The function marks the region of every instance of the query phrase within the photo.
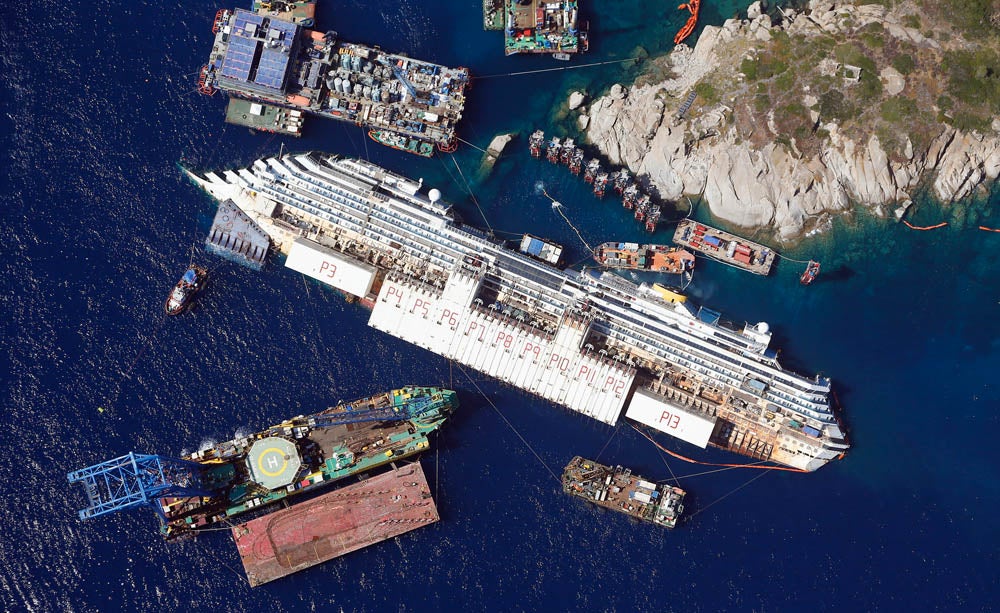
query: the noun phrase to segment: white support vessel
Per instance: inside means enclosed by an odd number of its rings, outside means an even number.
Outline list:
[[[769,345],[772,337],[766,323],[737,327],[723,321],[717,312],[693,307],[683,296],[630,282],[613,274],[565,271],[514,250],[471,227],[458,224],[438,191],[364,161],[317,153],[262,159],[241,170],[187,175],[219,201],[232,200],[269,234],[275,246],[288,255],[287,265],[357,298],[373,310],[368,325],[605,423],[614,425],[622,415],[702,447],[710,444],[759,459],[810,471],[843,454],[850,446],[829,404],[830,380],[806,377],[782,369]]]

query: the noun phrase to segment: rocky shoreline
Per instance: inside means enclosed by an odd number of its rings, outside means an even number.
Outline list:
[[[906,25],[906,20],[878,5],[857,6],[813,0],[805,12],[782,11],[781,23],[774,25],[756,2],[749,7],[747,20],[728,19],[722,27],[706,26],[693,49],[679,44],[669,56],[655,61],[673,77],[658,82],[615,87],[586,107],[575,91],[572,102],[577,124],[587,137],[613,164],[625,165],[669,201],[700,193],[714,216],[738,226],[770,230],[782,241],[796,240],[808,231],[821,230],[825,219],[859,202],[881,216],[893,210],[898,218],[904,213],[916,188],[927,185],[941,202],[961,201],[1000,175],[1000,120],[994,119],[990,130],[963,132],[942,123],[936,135],[919,148],[904,134],[902,152],[888,153],[876,134],[847,134],[836,121],[821,116],[808,90],[800,94],[823,138],[816,152],[800,153],[794,139],[778,139],[772,112],[758,129],[770,132],[764,140],[752,138],[732,120],[734,97],[699,106],[681,120],[676,115],[679,105],[701,80],[724,63],[741,60],[732,56],[733,46],[751,53],[766,45],[777,31],[803,36],[830,35],[878,21],[886,35],[909,45],[933,47],[939,44]],[[890,97],[902,91],[905,82],[899,72],[886,65],[879,76]]]

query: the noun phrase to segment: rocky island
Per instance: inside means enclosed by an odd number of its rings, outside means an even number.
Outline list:
[[[745,17],[702,29],[694,48],[679,44],[669,55],[654,60],[632,86],[616,85],[585,108],[580,97],[573,99],[577,123],[589,139],[612,163],[624,165],[647,181],[666,200],[700,193],[714,216],[743,227],[770,228],[784,242],[825,226],[831,216],[859,202],[880,215],[904,215],[914,192],[927,187],[939,201],[951,202],[968,197],[1000,176],[1000,43],[994,33],[1000,24],[1000,4],[995,0],[937,3],[912,1],[866,4],[811,0],[801,12],[753,3]]]

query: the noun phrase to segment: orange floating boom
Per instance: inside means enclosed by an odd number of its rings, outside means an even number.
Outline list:
[[[1000,232],[1000,229],[996,228],[992,228],[984,226],[979,226],[979,229],[983,231],[996,232]]]
[[[692,33],[697,23],[697,19],[700,6],[700,0],[692,0],[689,4],[682,4],[678,6],[679,10],[687,9],[691,14],[686,23],[677,34],[674,39],[675,44],[679,44]]]
[[[903,221],[904,224],[911,229],[923,231],[932,230],[947,226],[949,222],[942,222],[938,224],[931,226],[915,226],[904,219]]]

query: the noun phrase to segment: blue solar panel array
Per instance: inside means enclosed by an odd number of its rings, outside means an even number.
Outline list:
[[[284,47],[289,48],[293,41],[298,29],[298,25],[288,22],[276,20],[271,20],[270,25],[270,30],[268,34],[268,38],[274,38],[280,40]]]
[[[269,49],[265,48],[262,52],[254,82],[263,86],[277,89],[281,89],[288,62],[290,56],[280,49]]]
[[[230,38],[223,62],[221,72],[222,76],[244,81],[248,80],[257,46],[262,44],[258,41],[234,36]]]
[[[266,87],[281,90],[291,57],[291,51],[300,26],[293,23],[270,19],[238,8],[231,23],[232,27],[228,46],[221,69],[222,76],[246,82],[250,81],[252,73],[254,83]]]
[[[263,22],[264,17],[242,9],[237,9],[233,23],[233,34],[237,36],[253,37],[256,35],[257,29]]]

